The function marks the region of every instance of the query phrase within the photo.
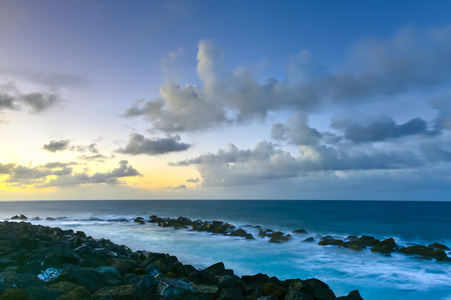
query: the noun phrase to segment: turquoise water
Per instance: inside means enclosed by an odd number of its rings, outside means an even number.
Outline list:
[[[30,217],[67,217],[56,221],[31,221],[45,225],[82,230],[96,238],[106,237],[119,244],[126,244],[134,250],[144,250],[174,254],[184,263],[188,263],[200,268],[222,261],[239,275],[253,274],[261,272],[281,279],[296,278],[304,279],[314,277],[324,281],[340,296],[358,288],[364,299],[451,299],[451,264],[417,259],[396,253],[389,257],[366,250],[361,252],[303,242],[306,237],[312,236],[318,240],[318,236],[331,235],[343,238],[349,235],[370,235],[382,240],[392,236],[399,245],[442,243],[451,247],[451,202],[363,201],[232,201],[225,200],[205,201],[180,200],[142,201],[124,201],[51,201],[29,202],[0,202],[0,219],[5,219],[17,214],[24,214]],[[236,238],[159,227],[154,224],[146,224],[107,222],[106,219],[122,217],[130,219],[138,216],[147,217],[153,214],[163,217],[185,216],[194,219],[227,221],[238,226],[250,224],[287,232],[297,229],[305,229],[309,234],[295,237],[290,241],[282,244],[273,244],[259,238],[253,241]]]

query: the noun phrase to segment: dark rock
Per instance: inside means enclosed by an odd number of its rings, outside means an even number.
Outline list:
[[[66,281],[71,282],[86,287],[90,292],[94,292],[103,287],[108,286],[107,278],[92,268],[87,268],[75,266],[66,269],[60,274],[56,280],[56,282]]]
[[[160,281],[157,288],[157,293],[160,295],[165,297],[169,299],[173,299],[180,296],[183,296],[194,293],[192,287],[188,284],[182,281],[175,279],[168,278],[164,278],[160,280]]]
[[[292,233],[295,234],[308,234],[306,233],[308,232],[303,229],[299,229],[297,230],[293,230]]]
[[[144,294],[150,294],[150,293],[155,291],[158,284],[158,283],[154,278],[153,276],[147,275],[143,275],[141,276],[137,276],[134,278],[130,280],[128,284],[134,285],[139,287],[143,289]]]
[[[437,262],[438,261],[451,261],[451,260],[444,251],[445,250],[438,249],[440,250],[433,250],[431,253],[431,257],[435,258]]]
[[[258,298],[257,300],[279,300],[279,298],[273,295],[269,295],[271,296],[263,296]]]
[[[294,290],[290,290],[286,296],[284,300],[313,300],[315,299],[311,296],[300,291]]]
[[[324,238],[317,244],[325,246],[326,245],[333,245],[347,248],[349,247],[349,243],[342,240],[331,238]]]
[[[134,219],[134,222],[142,224],[145,224],[145,220],[141,217],[138,217]]]
[[[373,237],[369,236],[362,235],[358,240],[364,244],[366,246],[374,246],[380,243],[380,241]]]
[[[250,276],[251,275],[246,275],[241,277],[241,279],[244,283],[248,285],[253,284],[262,284],[270,279],[270,278],[268,275],[260,273],[258,273],[258,274]]]
[[[446,250],[450,250],[450,248],[445,245],[437,243],[436,241],[435,243],[431,244],[426,247],[436,249]]]
[[[205,271],[206,271],[212,275],[214,276],[233,275],[234,275],[233,270],[227,269],[225,269],[223,262],[219,262],[219,263],[214,264],[206,268]]]
[[[398,245],[396,243],[393,238],[389,238],[379,243],[372,248],[371,251],[376,252],[382,253],[384,254],[388,254],[398,249]]]
[[[346,237],[346,240],[349,241],[358,241],[359,239],[359,237],[351,235],[351,236]]]
[[[305,242],[315,242],[315,239],[312,237],[310,237],[304,240],[302,241]]]
[[[239,289],[235,288],[223,288],[225,289],[220,289],[217,294],[217,300],[244,300],[244,297]]]
[[[16,215],[12,217],[11,216],[11,220],[25,220],[29,219],[24,215],[23,214],[19,215]]]
[[[355,291],[351,291],[347,296],[338,297],[335,299],[340,300],[364,300],[361,296],[358,290],[353,290]]]
[[[426,257],[430,257],[432,250],[431,248],[421,245],[415,245],[407,247],[403,247],[398,251],[405,254],[416,255],[420,255]]]
[[[189,280],[198,284],[210,284],[217,285],[219,282],[220,281],[209,272],[205,270],[201,270],[199,271],[194,272],[190,274],[189,274],[188,278]]]
[[[261,288],[261,291],[264,296],[273,295],[279,298],[280,299],[284,299],[284,298],[287,293],[287,288],[283,286],[279,285],[276,284],[270,281],[270,282],[265,283]]]
[[[235,230],[230,233],[230,236],[235,236],[244,237],[248,235],[248,233],[244,230],[240,228]]]
[[[32,300],[32,298],[27,291],[17,288],[11,288],[13,289],[8,289],[3,292],[0,296],[0,300]]]
[[[141,299],[144,295],[142,289],[140,287],[132,285],[117,285],[119,286],[105,287],[104,287],[98,290],[94,293],[94,297],[98,299],[107,296],[111,296],[113,299],[118,300],[128,300]]]
[[[91,294],[85,287],[81,286],[77,288],[58,298],[57,300],[89,300],[93,299],[92,295]]]
[[[220,280],[218,285],[219,289],[230,288],[235,288],[239,289],[243,294],[246,290],[246,288],[244,284],[238,277],[234,276],[225,276]]]
[[[347,242],[349,244],[349,248],[353,250],[359,251],[367,248],[365,244],[362,242],[358,240],[352,240]]]
[[[302,292],[311,296],[315,299],[322,300],[331,300],[337,298],[333,292],[328,285],[321,281],[317,279],[308,279],[306,280],[302,280],[296,281],[291,284],[290,289]]]

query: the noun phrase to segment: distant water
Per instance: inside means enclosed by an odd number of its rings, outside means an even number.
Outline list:
[[[302,242],[307,237],[313,237],[318,241],[319,236],[331,235],[343,238],[349,235],[371,235],[381,240],[392,236],[400,246],[415,244],[427,245],[437,241],[451,247],[451,202],[363,201],[260,201],[213,200],[207,201],[179,200],[125,201],[50,201],[28,202],[0,202],[0,219],[5,220],[16,214],[24,214],[28,217],[67,217],[56,221],[31,221],[32,223],[84,231],[95,238],[105,237],[116,243],[124,244],[135,250],[169,253],[176,256],[184,263],[202,268],[222,260],[228,268],[234,269],[237,275],[263,273],[283,279],[296,278],[306,279],[314,277],[326,282],[338,296],[346,295],[351,290],[358,289],[366,300],[387,299],[434,299],[451,300],[451,264],[419,259],[396,253],[388,257],[368,250],[357,252],[347,249]],[[161,217],[175,217],[184,216],[193,219],[226,221],[238,226],[257,225],[289,233],[296,229],[305,229],[309,234],[294,237],[290,242],[279,244],[274,244],[257,237],[252,241],[231,237],[159,227],[154,224],[141,225],[133,222],[107,222],[113,218],[126,218],[130,220],[138,216],[147,217],[154,214]]]

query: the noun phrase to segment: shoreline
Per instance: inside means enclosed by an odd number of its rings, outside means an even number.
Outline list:
[[[20,222],[0,222],[0,299],[161,299],[185,299],[189,300],[204,299],[288,300],[303,299],[340,299],[357,300],[362,298],[357,290],[350,292],[347,296],[337,297],[327,284],[317,279],[289,279],[282,281],[264,274],[248,275],[239,277],[235,275],[233,270],[226,269],[223,263],[219,262],[203,270],[199,270],[190,265],[185,265],[178,261],[177,257],[161,253],[152,253],[140,250],[134,252],[124,245],[117,245],[106,239],[94,239],[80,231],[66,230],[23,222],[18,215]]]

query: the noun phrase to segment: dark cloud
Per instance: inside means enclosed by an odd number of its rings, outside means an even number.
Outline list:
[[[62,151],[68,149],[70,141],[71,140],[65,139],[67,140],[58,140],[60,141],[52,140],[49,144],[45,144],[42,149],[47,150],[45,151],[53,152]]]
[[[83,152],[100,153],[99,152],[96,146],[96,143],[93,143],[89,145],[81,145],[73,146],[69,149],[72,151]]]
[[[65,168],[72,165],[77,165],[77,163],[73,162],[66,163],[58,162],[50,162],[45,164],[44,167],[49,169],[58,168]]]
[[[195,178],[190,178],[186,180],[186,182],[191,183],[199,183],[200,181],[201,180],[197,177],[198,178],[193,179]]]
[[[186,166],[195,165],[200,173],[203,186],[228,186],[254,184],[269,181],[277,181],[289,178],[296,178],[316,173],[349,170],[369,170],[400,169],[420,166],[421,162],[415,154],[409,152],[397,151],[387,152],[375,149],[363,151],[353,151],[323,145],[311,146],[299,146],[300,153],[299,157],[293,157],[290,153],[277,148],[274,144],[263,141],[256,145],[253,150],[240,150],[232,145],[226,150],[220,150],[215,154],[205,154],[193,159],[184,160],[169,165],[174,166]]]
[[[17,107],[14,102],[14,97],[6,93],[0,93],[0,110],[3,109],[11,109],[9,110],[17,109]]]
[[[174,191],[179,190],[185,190],[187,188],[185,184],[184,186],[183,184],[178,186],[172,187],[174,186],[170,186],[166,189],[171,190],[176,190]]]
[[[432,135],[438,132],[429,130],[427,126],[427,122],[420,118],[414,118],[403,124],[396,124],[396,122],[390,118],[384,117],[364,125],[356,124],[355,120],[336,120],[338,119],[333,120],[331,125],[336,129],[338,129],[344,132],[344,137],[355,143],[370,142],[377,142],[389,139],[401,138],[405,136],[416,135]]]
[[[404,28],[392,37],[378,40],[366,40],[356,44],[349,60],[343,64],[341,69],[332,72],[314,58],[310,52],[305,50],[290,59],[285,78],[281,80],[270,78],[262,82],[256,79],[248,68],[240,67],[232,71],[224,69],[223,54],[220,48],[211,40],[204,40],[199,43],[197,58],[197,73],[202,83],[202,88],[188,85],[185,89],[173,84],[166,84],[161,89],[161,97],[150,101],[141,100],[126,111],[125,116],[145,116],[152,124],[152,128],[166,132],[178,132],[210,129],[221,125],[257,119],[264,120],[269,112],[290,110],[301,111],[307,115],[332,105],[341,107],[358,106],[376,102],[391,105],[397,96],[415,92],[429,92],[444,86],[451,84],[451,25],[423,30]],[[421,126],[419,119],[405,126]],[[278,124],[273,130],[281,129]]]
[[[168,135],[164,138],[156,138],[150,139],[146,138],[142,135],[134,133],[130,135],[130,139],[127,145],[123,148],[116,150],[117,152],[125,154],[138,155],[142,154],[151,155],[159,155],[168,153],[173,152],[178,152],[187,150],[190,146],[190,144],[180,142],[180,136],[176,135],[172,136]]]
[[[288,140],[292,143],[296,145],[317,145],[322,138],[322,134],[314,128],[309,127],[308,123],[308,119],[306,115],[299,113],[292,116],[285,124],[277,123],[273,125],[271,133],[272,138],[279,140]]]
[[[33,113],[38,113],[48,109],[58,103],[62,102],[60,96],[56,93],[34,92],[33,93],[23,94],[21,97],[22,101],[26,104],[31,107]]]

